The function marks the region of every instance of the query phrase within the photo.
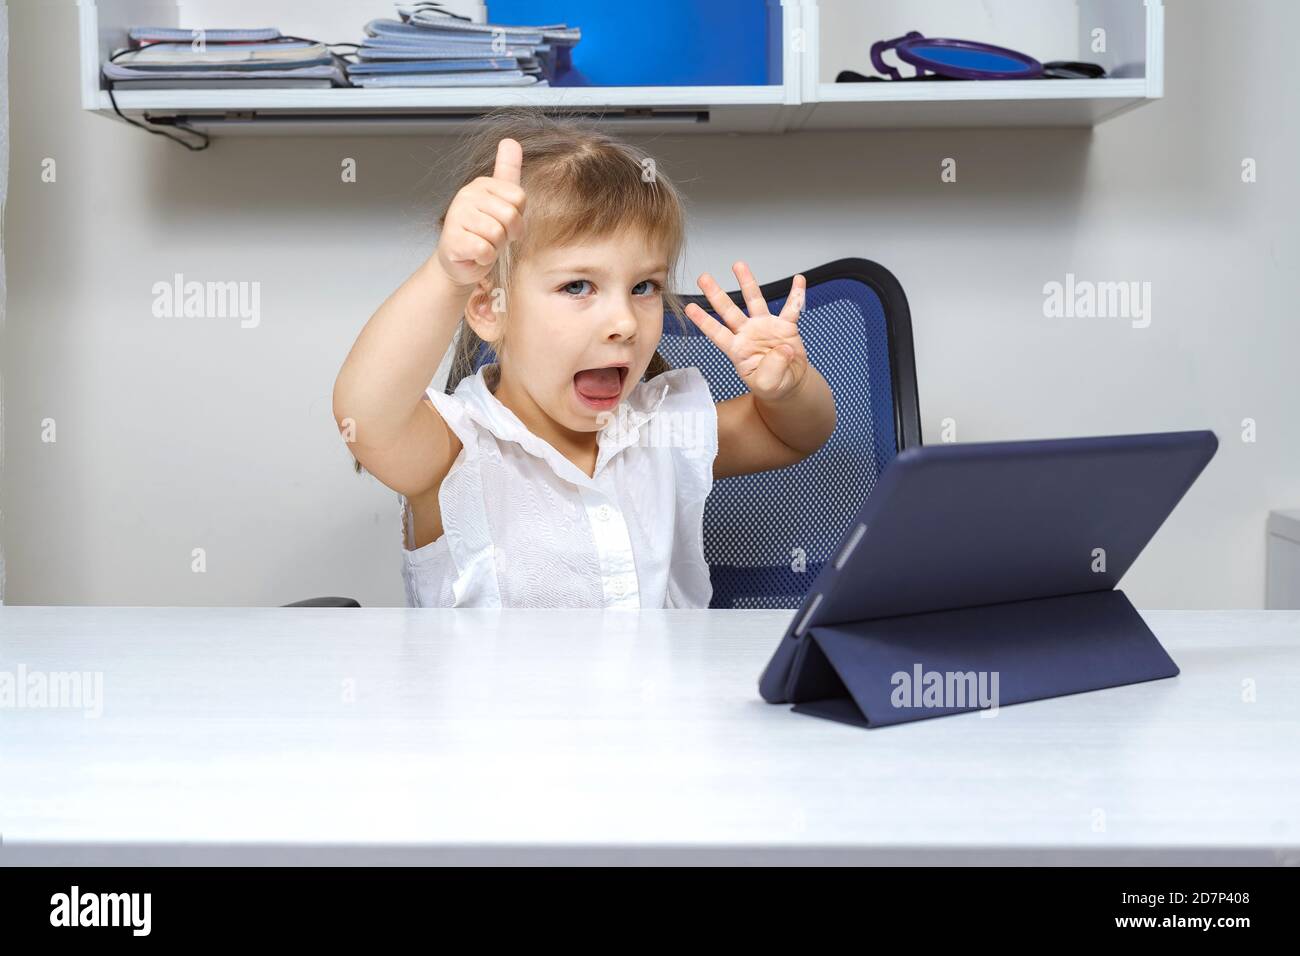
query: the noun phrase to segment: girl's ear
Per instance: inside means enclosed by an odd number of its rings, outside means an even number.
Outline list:
[[[495,289],[485,277],[471,294],[465,309],[465,318],[470,327],[479,338],[490,345],[494,345],[501,337],[504,326],[505,313],[504,308],[504,290]]]

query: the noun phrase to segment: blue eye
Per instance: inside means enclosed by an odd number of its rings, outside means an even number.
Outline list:
[[[643,280],[633,287],[634,294],[642,295],[655,294],[663,290],[658,282],[654,280]],[[577,297],[581,297],[580,293],[573,292],[573,287],[587,285],[591,285],[589,280],[581,279],[570,281],[560,288],[566,293]],[[637,293],[636,289],[646,285],[650,285],[654,288],[645,292]]]

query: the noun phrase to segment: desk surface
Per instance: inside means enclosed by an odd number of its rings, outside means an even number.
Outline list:
[[[1146,612],[1145,618],[1183,670],[1177,678],[1002,708],[992,719],[974,712],[869,731],[796,713],[758,698],[756,680],[788,619],[789,611],[651,611],[0,607],[0,673],[103,672],[102,716],[11,704],[0,711],[0,863],[780,862],[1272,863],[1300,861],[1300,611]]]

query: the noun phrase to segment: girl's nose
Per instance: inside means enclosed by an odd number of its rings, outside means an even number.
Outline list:
[[[607,331],[607,337],[611,339],[628,339],[635,335],[638,325],[635,314],[629,310],[623,309],[618,309],[615,314],[609,321]]]

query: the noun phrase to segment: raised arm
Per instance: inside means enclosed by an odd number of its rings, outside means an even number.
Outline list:
[[[507,242],[521,236],[524,197],[520,182],[522,150],[514,139],[499,142],[494,176],[475,179],[459,191],[448,210],[436,252],[381,305],[362,330],[339,372],[332,397],[335,421],[358,462],[385,485],[410,498],[439,486],[460,450],[460,442],[424,395],[450,343],[468,302],[480,285]]]

